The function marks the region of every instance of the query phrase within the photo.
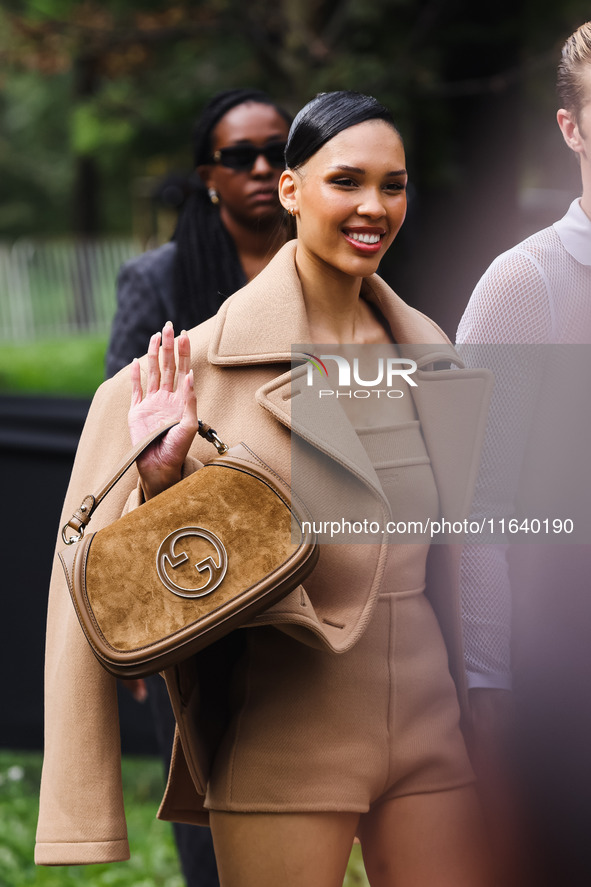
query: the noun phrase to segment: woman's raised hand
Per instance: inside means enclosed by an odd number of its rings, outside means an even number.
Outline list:
[[[146,498],[151,498],[181,479],[182,466],[198,428],[197,408],[191,360],[190,342],[186,332],[182,332],[178,340],[178,368],[175,356],[173,324],[169,322],[163,328],[162,334],[157,333],[151,338],[148,351],[148,371],[146,393],[142,391],[140,364],[136,359],[131,366],[132,395],[128,419],[128,424],[132,442],[134,446],[154,430],[176,419],[180,423],[170,429],[164,436],[156,440],[136,461]]]

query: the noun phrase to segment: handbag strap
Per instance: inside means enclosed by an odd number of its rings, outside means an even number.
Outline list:
[[[179,424],[179,420],[175,420],[157,429],[149,434],[130,452],[123,459],[112,476],[102,485],[97,493],[87,495],[69,520],[62,528],[62,538],[66,545],[71,545],[81,539],[95,509],[136,460],[158,437],[162,436],[174,426]],[[198,420],[198,433],[215,446],[219,454],[225,453],[228,449],[227,445],[222,442],[215,431],[210,425]],[[65,536],[68,529],[75,530],[75,535]]]

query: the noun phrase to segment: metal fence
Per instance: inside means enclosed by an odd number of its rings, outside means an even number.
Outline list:
[[[13,244],[0,244],[0,341],[28,341],[36,339],[57,338],[82,332],[101,334],[108,332],[116,308],[115,283],[118,270],[122,262],[141,252],[140,242],[128,239],[72,240],[51,241],[31,239],[21,240]]]

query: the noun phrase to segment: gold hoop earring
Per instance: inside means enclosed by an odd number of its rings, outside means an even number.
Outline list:
[[[220,201],[219,196],[216,190],[212,187],[211,186],[208,190],[208,194],[211,202],[214,205],[218,205]]]

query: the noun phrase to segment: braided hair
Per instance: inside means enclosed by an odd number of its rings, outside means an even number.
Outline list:
[[[234,241],[221,221],[218,208],[212,204],[206,187],[196,173],[192,180],[190,193],[183,206],[173,238],[177,245],[174,275],[174,296],[176,317],[183,319],[181,325],[188,329],[215,315],[224,300],[247,282]],[[226,113],[236,106],[250,102],[273,106],[289,125],[292,118],[265,93],[257,89],[242,88],[225,90],[216,94],[205,107],[193,130],[193,159],[195,168],[210,162],[212,148],[211,138],[214,128]]]

